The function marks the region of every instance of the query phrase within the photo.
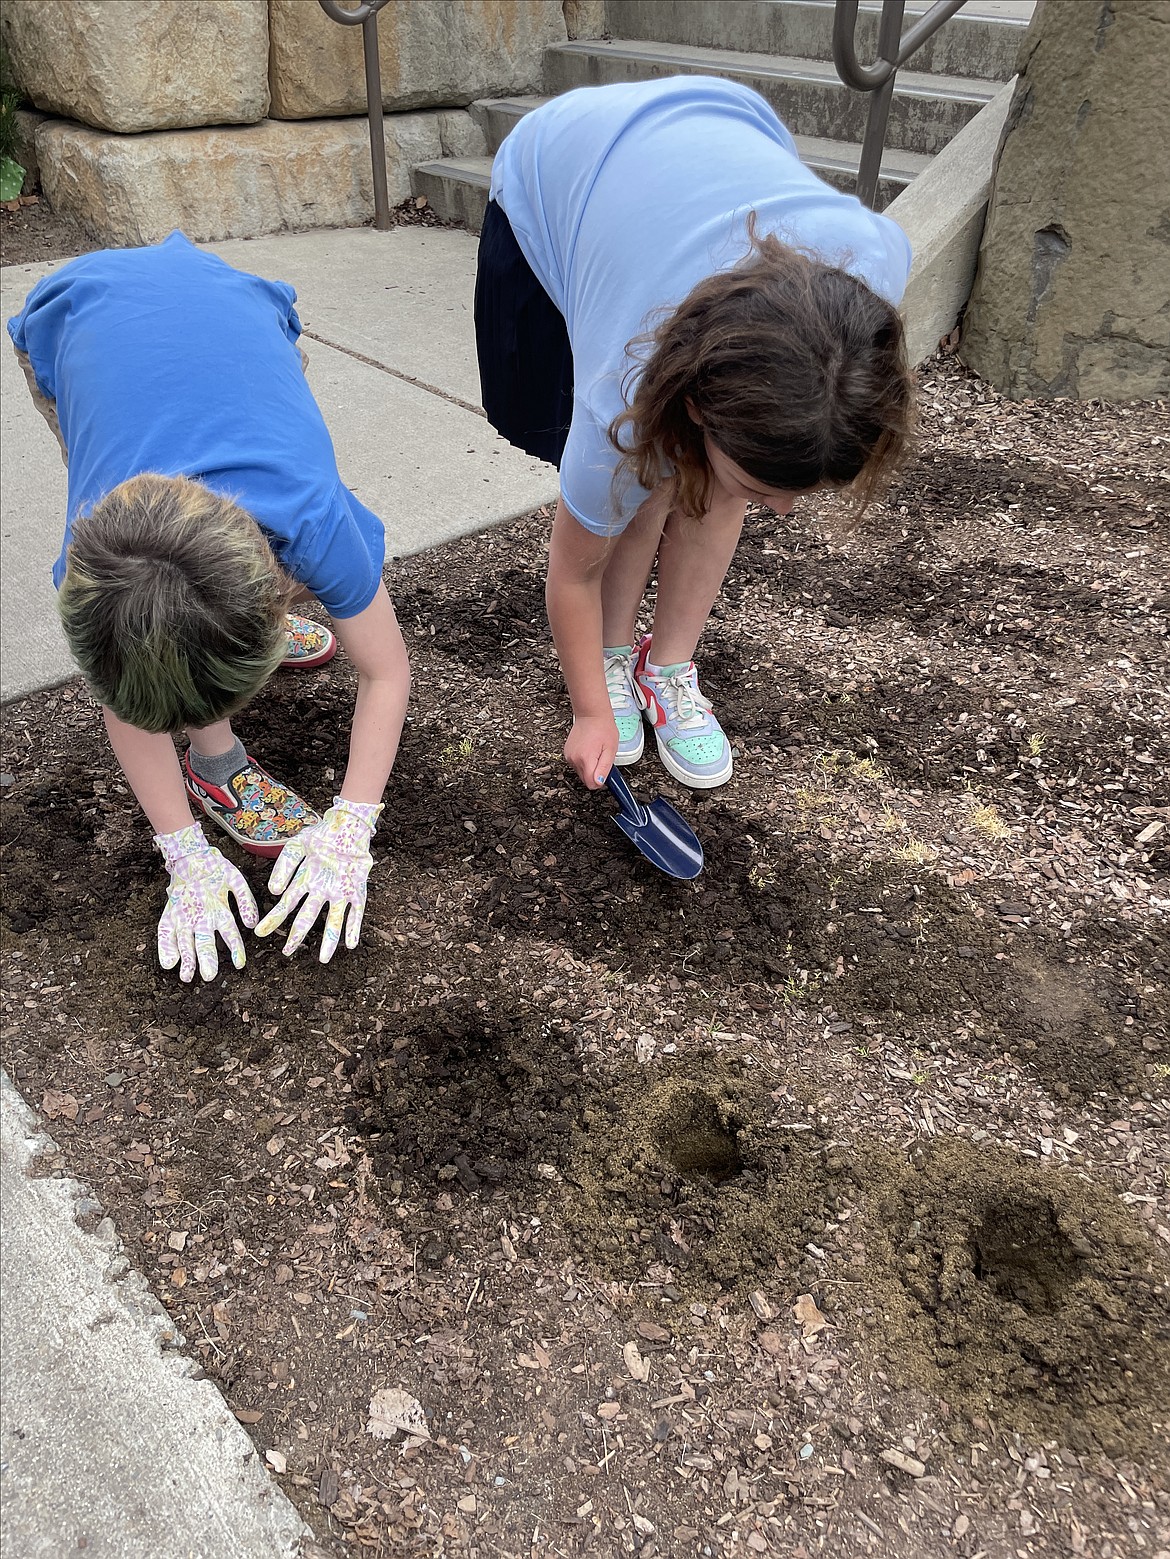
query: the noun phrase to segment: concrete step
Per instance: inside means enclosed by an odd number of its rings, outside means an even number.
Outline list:
[[[831,59],[834,0],[607,0],[607,18],[611,32],[617,38],[810,59]],[[913,58],[914,70],[1002,82],[1014,75],[1018,50],[1034,8],[1034,0],[969,0],[963,11],[943,25]],[[876,57],[879,4],[863,0],[856,33],[858,58],[866,64]],[[907,0],[904,31],[934,0]]]
[[[488,196],[492,157],[438,159],[416,165],[410,173],[413,193],[425,195],[433,210],[444,220],[461,222],[474,232],[480,229]],[[832,186],[851,193],[855,187],[861,146],[822,138],[800,137],[797,142],[801,158]],[[878,193],[879,209],[892,202],[932,160],[923,154],[888,151],[884,157]],[[488,100],[472,105],[472,113],[479,117],[481,111],[501,140],[522,115],[545,100],[537,98]]]
[[[714,75],[741,81],[768,100],[795,135],[861,142],[870,95],[853,92],[841,83],[831,62],[701,47],[622,39],[605,42],[584,40],[552,46],[545,51],[545,88],[552,96],[580,86],[654,79],[677,74]],[[886,138],[887,148],[929,155],[939,152],[995,94],[995,84],[973,78],[945,76],[905,70],[898,73]]]
[[[442,220],[459,222],[473,232],[480,232],[488,200],[492,162],[492,157],[436,159],[415,165],[411,171],[412,190],[417,195],[425,195],[431,208]]]
[[[797,137],[801,158],[835,187],[851,192],[855,188],[861,149],[859,144],[825,138]],[[529,95],[481,100],[470,105],[471,114],[484,133],[489,151],[494,155],[505,137],[523,115],[551,99]],[[931,161],[927,155],[887,148],[883,158],[882,175],[879,185],[879,204],[883,205],[893,198]]]
[[[546,102],[550,98],[534,95],[525,95],[493,99],[482,99],[470,104],[470,113],[485,135],[488,150],[493,156],[515,124],[528,112]]]
[[[472,232],[480,232],[488,200],[492,163],[492,157],[473,158],[467,157],[430,160],[413,166],[409,175],[413,194],[425,196],[430,206],[442,220],[460,223]]]

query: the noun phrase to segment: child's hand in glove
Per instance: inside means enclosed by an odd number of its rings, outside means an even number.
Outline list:
[[[257,936],[268,936],[300,905],[284,948],[285,956],[293,954],[308,935],[324,906],[328,907],[319,960],[326,964],[334,954],[348,909],[345,944],[352,951],[358,943],[366,899],[368,875],[372,865],[370,844],[383,804],[350,802],[337,797],[318,823],[303,830],[286,844],[276,863],[269,882],[270,892],[284,895],[256,927]]]
[[[168,835],[154,836],[154,843],[162,854],[170,876],[167,902],[159,923],[157,943],[160,965],[167,970],[179,964],[181,981],[192,982],[197,964],[204,981],[214,980],[218,972],[217,934],[223,938],[237,970],[245,965],[246,957],[243,942],[229,902],[229,894],[234,896],[239,917],[245,927],[254,927],[259,913],[252,893],[241,873],[225,859],[219,850],[208,844],[198,822]]]

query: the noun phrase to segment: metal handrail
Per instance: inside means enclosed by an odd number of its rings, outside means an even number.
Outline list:
[[[865,67],[856,58],[856,34],[859,0],[836,0],[833,24],[833,59],[841,82],[857,91],[874,93],[869,106],[855,194],[866,206],[874,207],[891,101],[897,69],[944,23],[958,12],[966,0],[936,0],[935,4],[902,35],[905,0],[883,0],[878,32],[877,61]]]
[[[354,9],[346,9],[336,0],[317,0],[327,17],[343,25],[361,25],[363,46],[375,209],[374,227],[386,231],[391,225],[388,189],[377,29],[377,14],[390,0],[362,0]]]

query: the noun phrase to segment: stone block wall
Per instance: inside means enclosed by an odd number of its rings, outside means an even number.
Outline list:
[[[34,108],[101,130],[124,133],[219,124],[252,124],[264,118],[268,109],[268,0],[78,0],[5,0],[0,9],[0,30],[15,78]]]
[[[112,246],[156,241],[178,226],[195,239],[239,237],[291,228],[360,224],[373,216],[361,27],[334,23],[313,0],[2,0],[0,30],[12,70],[33,112],[25,114],[43,189],[51,205]],[[481,155],[483,135],[465,107],[478,97],[541,91],[544,48],[605,26],[602,0],[393,0],[377,14],[391,201],[407,198],[412,164],[446,155]]]
[[[385,6],[378,14],[379,59],[384,110],[397,111],[438,106],[465,106],[479,97],[539,91],[544,48],[567,37],[563,9],[557,0],[412,0]],[[365,113],[366,103],[361,27],[334,23],[313,0],[269,0],[271,114],[276,118],[293,119]]]
[[[1170,395],[1170,13],[1166,0],[1049,0],[1039,8],[1029,32],[999,157],[961,349],[965,362],[1013,398],[1068,396],[1076,398],[1149,399]]]

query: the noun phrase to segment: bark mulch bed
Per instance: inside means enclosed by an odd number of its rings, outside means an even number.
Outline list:
[[[145,827],[106,755],[97,710],[78,684],[30,698],[7,711],[4,760],[4,1064],[51,1122],[63,1168],[91,1183],[186,1338],[331,1554],[924,1556],[1162,1555],[1169,1551],[1170,1227],[1166,1198],[1170,990],[1167,692],[1169,426],[1164,407],[1005,403],[949,360],[924,374],[922,452],[864,531],[846,534],[828,502],[753,516],[702,648],[704,682],[738,747],[735,780],[710,796],[681,794],[650,755],[632,775],[636,789],[671,795],[705,840],[707,869],[689,886],[655,875],[609,822],[610,802],[571,783],[559,755],[567,711],[541,608],[546,515],[391,566],[391,586],[414,660],[413,707],[382,825],[362,946],[327,966],[251,940],[247,970],[187,989],[153,964],[163,879]],[[252,752],[321,801],[342,762],[353,680],[343,662],[274,681],[240,722]],[[242,862],[263,901],[265,868]]]

